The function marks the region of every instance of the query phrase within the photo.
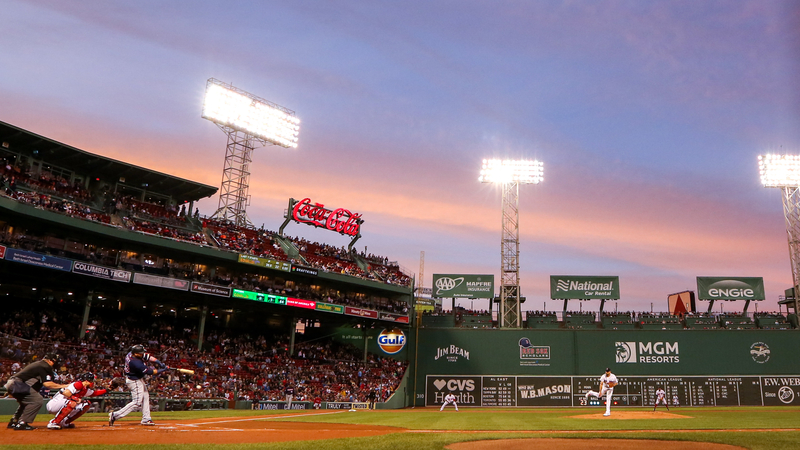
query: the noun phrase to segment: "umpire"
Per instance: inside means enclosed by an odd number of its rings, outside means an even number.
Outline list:
[[[39,361],[30,364],[11,377],[5,385],[10,395],[16,399],[19,405],[14,415],[7,426],[16,430],[32,430],[36,428],[31,426],[44,402],[43,398],[38,392],[43,386],[52,390],[66,388],[67,384],[59,384],[55,382],[55,373],[53,368],[59,361],[59,356],[54,353],[48,353]]]

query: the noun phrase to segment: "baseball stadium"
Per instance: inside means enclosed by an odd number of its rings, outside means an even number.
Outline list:
[[[363,219],[350,205],[324,206],[324,199],[290,198],[279,230],[252,226],[243,207],[248,180],[235,177],[252,150],[250,130],[217,122],[229,137],[226,170],[221,189],[92,153],[0,121],[3,192],[0,199],[0,298],[4,298],[0,331],[0,376],[3,386],[0,414],[9,424],[0,431],[1,448],[112,448],[366,448],[407,449],[649,448],[660,443],[678,449],[784,449],[800,443],[800,337],[793,288],[786,292],[786,313],[748,313],[750,302],[764,299],[763,279],[697,277],[697,290],[669,295],[670,312],[658,313],[605,312],[606,301],[619,301],[619,277],[551,275],[551,300],[564,304],[560,311],[521,311],[517,266],[504,265],[497,298],[493,275],[434,274],[430,294],[418,289],[417,276],[384,255],[355,251]],[[352,239],[347,248],[306,240],[299,224],[325,229]],[[497,311],[473,311],[456,305],[455,298],[489,298]],[[221,207],[213,214],[201,214],[195,203],[219,193]],[[569,300],[601,300],[598,312],[570,311]],[[743,312],[713,314],[713,301],[738,301]],[[48,373],[43,379],[25,377],[34,365]],[[212,79],[208,90],[231,87]],[[270,143],[290,146],[293,142],[269,139]],[[697,304],[708,300],[707,312]],[[441,307],[453,298],[450,310]]]

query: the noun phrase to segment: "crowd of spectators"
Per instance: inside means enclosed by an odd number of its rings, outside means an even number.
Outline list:
[[[191,220],[191,211],[187,211],[185,204],[180,206],[164,201],[144,201],[133,196],[106,190],[99,196],[97,206],[91,193],[78,181],[71,183],[65,178],[54,175],[43,169],[34,174],[29,167],[22,167],[5,157],[0,162],[3,190],[7,196],[36,207],[62,213],[74,217],[122,227],[129,230],[202,245],[210,245],[237,252],[310,266],[317,269],[396,285],[409,286],[412,280],[409,276],[402,272],[396,263],[390,263],[388,258],[363,251],[358,255],[345,248],[288,236],[283,239],[292,242],[299,252],[299,260],[289,257],[276,240],[274,231],[237,226],[227,222],[205,218],[200,226],[198,209],[194,213],[195,222]],[[362,264],[358,264],[357,258],[361,258]]]
[[[204,351],[197,351],[197,334],[194,328],[179,328],[159,320],[148,326],[128,320],[94,320],[90,326],[93,330],[82,342],[68,337],[76,334],[66,332],[57,319],[58,313],[52,310],[44,310],[37,313],[21,312],[6,314],[5,323],[0,326],[0,381],[4,382],[21,367],[39,358],[47,352],[56,350],[64,359],[57,370],[65,383],[71,381],[75,375],[88,371],[96,373],[100,386],[106,386],[113,377],[121,376],[124,357],[131,345],[142,343],[153,354],[170,366],[195,369],[196,375],[188,376],[170,372],[163,376],[149,377],[151,397],[172,398],[224,398],[228,400],[284,400],[284,389],[290,385],[296,389],[296,401],[312,400],[318,397],[323,401],[368,401],[371,392],[375,392],[380,400],[388,399],[397,387],[406,369],[407,363],[370,354],[365,362],[362,350],[327,339],[297,343],[291,355],[287,336],[239,334],[226,330],[211,330],[204,340]]]
[[[48,170],[42,169],[37,173],[33,173],[29,165],[18,165],[7,157],[0,159],[0,173],[4,187],[7,192],[17,190],[21,187],[44,194],[48,194],[81,203],[88,203],[92,201],[92,195],[79,181],[71,182],[66,178],[55,175]]]
[[[123,222],[129,230],[150,234],[154,234],[159,236],[193,243],[201,245],[209,245],[201,231],[192,231],[185,229],[181,229],[158,222],[144,220],[140,220],[135,218],[123,217]]]

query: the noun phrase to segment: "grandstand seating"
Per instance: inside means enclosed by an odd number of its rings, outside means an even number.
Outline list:
[[[567,312],[564,316],[563,323],[564,321],[564,327],[570,329],[590,329],[597,328],[598,324],[596,321],[596,313],[576,312]]]
[[[792,325],[786,317],[780,314],[765,313],[757,314],[755,316],[755,323],[758,328],[765,329],[776,329],[780,330],[791,329]]]
[[[737,330],[753,329],[757,328],[753,319],[748,316],[740,314],[722,314],[718,316],[718,320],[721,327],[728,329],[739,329]]]
[[[704,313],[695,315],[695,314],[686,315],[684,318],[685,327],[689,329],[700,330],[715,330],[720,329],[719,322],[715,316]]]
[[[422,320],[421,325],[424,327],[440,327],[451,328],[456,326],[455,318],[452,313],[445,313],[441,314],[422,314]]]
[[[457,312],[456,319],[456,323],[459,324],[461,328],[471,328],[475,329],[488,328],[493,328],[493,323],[491,314],[478,312],[470,312],[461,310]]]
[[[0,312],[0,380],[6,380],[16,369],[14,363],[24,365],[35,356],[51,351],[56,344],[64,360],[59,370],[68,382],[71,376],[88,371],[94,371],[105,386],[112,377],[120,375],[121,363],[128,348],[134,343],[143,343],[170,366],[195,368],[196,373],[188,383],[177,375],[166,378],[153,378],[151,391],[165,397],[198,398],[233,398],[235,391],[240,397],[255,400],[282,400],[284,383],[292,382],[300,385],[300,396],[319,396],[325,401],[340,401],[342,392],[364,402],[371,390],[380,389],[382,399],[386,399],[397,386],[405,371],[406,363],[372,355],[365,363],[362,349],[318,337],[305,342],[297,341],[293,356],[287,353],[288,337],[279,335],[254,337],[239,329],[210,330],[207,338],[208,350],[199,353],[194,347],[195,331],[158,320],[148,326],[155,319],[148,313],[136,315],[108,311],[101,315],[95,331],[80,343],[66,337],[72,334],[64,311],[45,309],[33,314],[36,305],[29,305],[25,310]],[[53,320],[60,315],[63,321]],[[203,389],[192,388],[198,385]]]
[[[633,321],[631,313],[606,313],[604,312],[601,320],[602,328],[607,329],[616,330],[635,329],[635,324]]]
[[[640,329],[652,329],[650,330],[658,329],[662,330],[675,329],[683,329],[684,326],[680,317],[679,316],[666,313],[640,313],[637,319]]]
[[[561,324],[555,312],[551,312],[537,311],[533,312],[529,311],[526,315],[526,322],[527,328],[548,329],[556,329],[561,328]]]

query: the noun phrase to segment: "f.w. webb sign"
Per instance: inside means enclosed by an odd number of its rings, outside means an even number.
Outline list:
[[[559,275],[550,277],[551,299],[611,299],[615,300],[620,298],[619,280],[619,276],[581,276]]]

